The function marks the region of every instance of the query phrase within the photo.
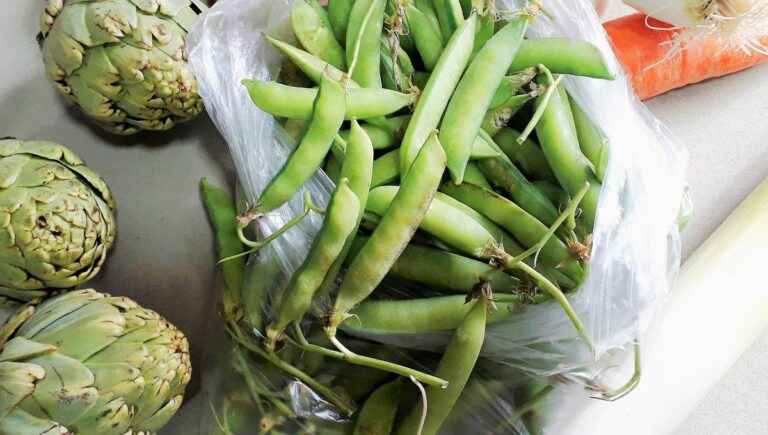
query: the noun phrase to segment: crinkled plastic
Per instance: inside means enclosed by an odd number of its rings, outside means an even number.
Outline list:
[[[481,356],[486,363],[504,368],[517,383],[527,375],[580,385],[607,390],[623,383],[630,374],[612,374],[609,370],[615,360],[628,356],[665,296],[680,263],[680,238],[678,220],[682,209],[687,214],[685,189],[686,151],[670,132],[634,97],[590,0],[547,0],[543,3],[548,16],[536,19],[528,33],[530,37],[565,37],[589,41],[600,49],[617,78],[612,81],[566,76],[565,83],[569,92],[609,138],[611,149],[609,166],[603,186],[595,229],[588,279],[570,298],[593,340],[596,352],[589,352],[558,305],[551,303],[530,307],[503,322],[489,326]],[[276,79],[282,61],[277,51],[262,36],[268,33],[292,42],[293,38],[288,23],[291,0],[222,0],[206,13],[189,35],[189,60],[195,71],[208,113],[229,145],[247,199],[254,204],[271,177],[280,169],[295,144],[272,117],[254,106],[241,82],[243,78]],[[322,220],[315,215],[264,249],[254,263],[279,263],[259,277],[277,292],[302,261]],[[401,348],[421,350],[440,348],[450,337],[449,333],[424,336],[364,337]],[[301,191],[285,206],[257,221],[260,234],[270,234],[303,210],[303,195]],[[493,428],[514,413],[514,399],[492,392],[493,404],[484,414],[470,413],[481,424]],[[325,204],[334,185],[321,170],[304,186],[318,203]],[[503,11],[521,6],[513,0],[497,0],[497,6]],[[301,402],[308,396],[300,394],[293,404]],[[478,417],[489,413],[496,415],[494,419]],[[489,374],[488,382],[501,379]],[[268,298],[250,302],[257,306]]]

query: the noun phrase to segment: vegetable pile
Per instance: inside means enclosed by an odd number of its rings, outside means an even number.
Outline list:
[[[512,316],[530,304],[558,303],[587,347],[592,348],[590,337],[566,296],[577,289],[587,275],[593,227],[609,153],[607,139],[562,86],[562,73],[609,80],[613,77],[597,48],[583,41],[562,39],[526,39],[527,26],[541,14],[538,3],[517,11],[496,12],[492,2],[448,0],[442,1],[331,0],[326,8],[314,0],[295,0],[290,21],[299,46],[267,36],[268,41],[288,59],[278,81],[243,80],[253,102],[295,134],[298,145],[261,194],[258,203],[239,216],[228,194],[203,182],[203,195],[217,234],[227,288],[222,311],[235,343],[236,366],[247,382],[224,408],[242,406],[242,394],[259,409],[264,432],[283,425],[308,426],[290,407],[276,372],[302,381],[342,416],[354,417],[356,433],[435,434],[443,427],[481,358],[486,326]],[[244,276],[244,259],[283,235],[310,214],[323,215],[323,224],[304,260],[284,287],[272,293],[273,283]],[[284,206],[320,168],[325,170],[336,186],[325,210],[307,193],[304,211],[281,229],[257,241],[248,234],[248,224]],[[392,335],[410,337],[447,332],[453,338],[439,350],[442,358],[420,355],[421,368],[395,356],[404,351],[377,344],[377,337]],[[339,363],[348,370],[363,370],[368,381],[344,386],[341,376],[324,383]],[[395,374],[422,387],[421,400],[399,398],[406,386]],[[225,433],[233,431],[225,408],[219,425]],[[263,255],[253,256],[262,267],[279,267]]]

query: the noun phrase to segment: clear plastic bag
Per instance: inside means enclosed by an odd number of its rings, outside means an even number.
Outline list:
[[[611,157],[603,186],[593,242],[588,279],[569,297],[591,336],[596,350],[591,354],[579,339],[570,322],[555,302],[531,307],[505,321],[489,326],[481,357],[489,364],[508,369],[510,383],[519,384],[527,375],[574,384],[583,396],[584,386],[608,389],[621,384],[630,373],[612,374],[609,369],[617,359],[626,358],[664,298],[680,263],[679,215],[686,202],[685,185],[687,152],[663,125],[634,97],[590,0],[551,0],[543,2],[548,16],[536,19],[527,35],[534,37],[565,37],[589,41],[600,49],[617,79],[610,81],[568,76],[564,82],[570,94],[603,131],[611,143]],[[189,58],[200,84],[200,91],[210,116],[229,145],[246,198],[253,204],[272,176],[280,169],[295,144],[272,117],[254,106],[240,80],[247,78],[276,79],[282,61],[277,51],[262,36],[267,33],[288,41],[294,40],[288,24],[291,0],[223,0],[207,12],[189,35]],[[272,262],[271,273],[259,272],[259,279],[269,283],[268,295],[278,291],[301,263],[322,220],[314,215],[263,250],[254,262],[256,267]],[[398,348],[419,351],[440,348],[451,336],[447,335],[366,337]],[[303,210],[302,191],[287,205],[258,220],[258,232],[267,236]],[[326,203],[334,184],[321,170],[304,186],[321,205]],[[491,409],[496,421],[484,420],[489,430],[510,417],[515,401],[498,393]],[[252,301],[249,309],[266,311],[269,298]],[[501,10],[520,7],[519,1],[501,0],[496,3]],[[306,395],[293,404],[306,403]],[[488,375],[489,382],[500,380]]]

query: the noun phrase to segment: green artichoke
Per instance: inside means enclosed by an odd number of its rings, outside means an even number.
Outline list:
[[[180,407],[191,372],[187,340],[181,332],[153,311],[142,308],[130,299],[102,294],[92,290],[79,290],[49,299],[38,306],[30,304],[17,310],[0,329],[0,434],[72,434],[95,435],[152,434],[164,426]]]
[[[106,183],[95,173],[86,167],[79,157],[65,147],[51,142],[7,140],[0,140],[0,295],[20,300],[28,300],[45,295],[49,289],[73,288],[89,280],[99,272],[115,239],[114,203]]]
[[[48,5],[42,14],[41,27],[44,60],[47,73],[60,92],[105,129],[117,134],[128,135],[144,130],[168,130],[177,123],[187,121],[200,114],[203,109],[202,101],[197,92],[197,82],[186,60],[184,51],[188,28],[196,21],[198,9],[193,9],[190,0],[48,0]]]

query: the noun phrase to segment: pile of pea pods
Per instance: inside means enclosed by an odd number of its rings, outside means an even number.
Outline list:
[[[598,49],[587,42],[558,38],[526,39],[529,23],[546,17],[546,9],[534,1],[520,11],[496,11],[492,0],[330,0],[326,6],[314,0],[294,0],[290,20],[297,45],[265,36],[286,59],[278,81],[243,80],[254,105],[277,118],[299,144],[232,232],[251,254],[280,236],[312,212],[323,216],[323,222],[305,259],[263,317],[249,323],[263,333],[259,340],[247,342],[241,333],[233,333],[245,348],[276,370],[301,381],[350,423],[347,427],[356,434],[437,434],[448,420],[479,362],[487,325],[504,320],[532,304],[559,303],[587,347],[593,345],[567,295],[579,287],[588,271],[592,231],[609,153],[607,140],[561,85],[565,74],[609,80],[613,77]],[[321,168],[336,184],[326,208],[320,209],[307,194],[305,212],[265,239],[251,241],[244,232],[250,220],[279,209]],[[405,336],[447,332],[453,337],[443,349],[424,353],[417,364],[369,338],[390,334]],[[323,383],[324,365],[365,371],[367,381]],[[296,412],[286,409],[283,418],[296,418]],[[274,418],[265,426],[277,430]]]

